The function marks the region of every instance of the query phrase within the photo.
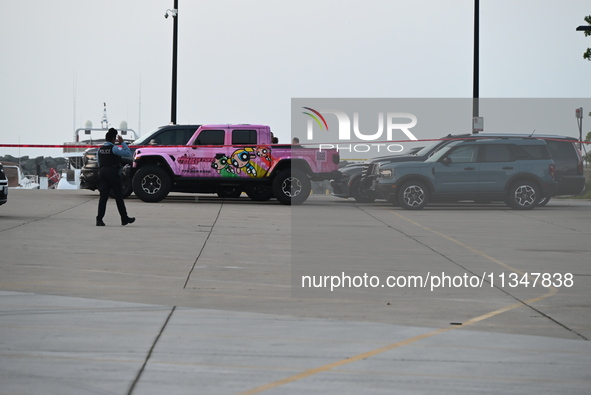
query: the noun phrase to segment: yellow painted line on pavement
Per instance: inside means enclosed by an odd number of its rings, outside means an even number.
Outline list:
[[[325,365],[316,368],[310,369],[274,382],[269,383],[238,394],[239,395],[251,395],[260,393],[296,381],[321,373],[327,372],[335,368],[365,359],[393,349],[405,346],[421,340],[477,323],[516,308],[542,300],[556,294],[558,290],[554,287],[550,287],[548,292],[540,296],[525,301],[512,304],[468,320],[462,323],[462,326],[451,326],[439,329],[379,348]],[[391,210],[390,211],[398,217],[407,221],[423,229],[438,235],[491,261],[509,270],[523,275],[523,272],[487,254],[450,237],[442,233],[424,226]]]
[[[341,360],[296,374],[274,382],[269,383],[241,393],[238,395],[251,395],[256,394],[296,381],[321,373],[326,372],[339,367],[371,357],[396,348],[402,347],[427,338],[438,335],[445,332],[459,329],[463,327],[468,326],[508,311],[524,305],[523,303],[519,302],[471,319],[462,323],[462,326],[448,326],[398,342],[345,359]],[[532,303],[555,294],[557,290],[553,290],[541,296],[525,301],[525,303]]]

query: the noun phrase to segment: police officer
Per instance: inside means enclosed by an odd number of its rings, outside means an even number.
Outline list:
[[[122,183],[119,173],[122,167],[121,156],[131,156],[131,152],[127,145],[117,133],[116,129],[110,128],[104,137],[106,141],[98,150],[97,159],[99,167],[98,186],[100,193],[100,197],[98,205],[98,214],[96,218],[96,226],[105,226],[103,219],[105,212],[110,190],[112,189],[114,193],[118,210],[121,217],[121,222],[122,226],[133,223],[136,219],[128,216],[123,198]],[[122,146],[115,145],[115,143],[119,144]]]

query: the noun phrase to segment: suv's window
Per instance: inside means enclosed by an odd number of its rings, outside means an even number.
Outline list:
[[[514,160],[512,153],[507,145],[494,144],[492,145],[483,145],[484,152],[483,157],[483,162],[509,162]]]
[[[454,149],[446,155],[452,160],[452,163],[469,163],[476,162],[478,147],[473,145],[464,145],[466,146],[461,146]]]
[[[547,145],[552,157],[555,158],[566,158],[570,159],[573,158],[577,158],[577,156],[573,143],[569,141],[562,141],[546,140]]]
[[[256,130],[232,130],[232,145],[257,145],[257,134]]]
[[[548,159],[550,158],[547,147],[544,145],[522,145],[518,146],[512,146],[515,153],[516,158],[520,160],[539,159]]]
[[[224,145],[225,131],[223,130],[204,130],[200,132],[198,137],[194,143],[196,145]]]

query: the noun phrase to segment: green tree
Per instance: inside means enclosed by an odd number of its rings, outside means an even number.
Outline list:
[[[583,158],[587,163],[587,164],[591,163],[591,152],[587,152],[583,157]],[[585,139],[583,140],[586,142],[591,142],[591,132],[588,132]],[[583,144],[584,153],[586,150],[585,146],[590,147],[591,147],[591,145],[587,144],[588,145]]]
[[[588,49],[584,52],[583,57],[584,59],[591,60],[591,48],[586,48]],[[590,26],[591,24],[591,15],[590,15],[586,17],[584,19]],[[591,31],[584,31],[585,37],[586,37],[591,35]]]

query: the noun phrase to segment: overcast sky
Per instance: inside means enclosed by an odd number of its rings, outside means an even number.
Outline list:
[[[472,97],[473,21],[473,0],[306,0],[294,1],[262,0],[179,0],[178,110],[176,123],[268,123],[283,142],[290,140],[290,103],[292,97],[459,98]],[[173,18],[164,19],[165,10],[173,7],[173,0],[0,0],[0,144],[61,144],[72,139],[73,131],[89,120],[98,128],[106,101],[109,121],[116,128],[123,121],[142,134],[170,122],[172,36]],[[582,59],[583,52],[591,45],[591,39],[574,30],[591,11],[589,0],[480,0],[480,97],[494,98],[590,98],[591,62]],[[31,149],[0,149],[0,154],[61,156],[61,150]],[[573,120],[565,134],[576,136]],[[583,127],[591,130],[587,116]]]

